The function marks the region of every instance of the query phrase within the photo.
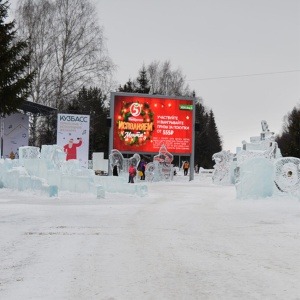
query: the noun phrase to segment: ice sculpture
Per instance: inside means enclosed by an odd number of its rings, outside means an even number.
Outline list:
[[[158,173],[156,172],[155,174],[155,164],[152,162],[150,162],[146,165],[145,170],[145,180],[152,182],[153,181],[159,181],[159,177],[157,175]]]
[[[229,151],[220,151],[222,152],[215,153],[212,158],[215,162],[212,178],[212,179],[215,184],[226,184],[235,183],[232,181],[234,181],[231,175],[232,174],[231,170],[231,166],[233,161],[234,154]]]
[[[112,172],[115,165],[116,166],[117,166],[119,171],[119,175],[125,177],[129,176],[128,175],[128,170],[130,166],[131,165],[132,165],[136,168],[138,167],[140,160],[140,155],[136,153],[131,157],[129,158],[124,158],[122,154],[119,150],[115,149],[114,148],[111,152],[111,154],[109,156],[109,164]]]
[[[273,179],[272,181],[273,173],[273,163],[269,160],[262,157],[254,157],[245,161],[240,167],[239,174],[239,178],[236,183],[237,198],[241,199],[250,198],[254,198],[267,197],[272,196],[273,192]]]
[[[173,179],[173,165],[171,164],[173,160],[173,155],[167,151],[166,145],[162,145],[160,149],[158,154],[154,156],[153,162],[149,162],[146,166],[145,171],[145,181],[169,181]],[[122,177],[128,181],[128,170],[130,165],[138,167],[141,159],[140,155],[136,153],[130,158],[124,158],[121,152],[114,148],[109,156],[109,164],[112,172],[114,166],[118,166],[119,173],[118,177]],[[144,186],[140,192],[143,195],[146,189]],[[128,186],[126,189],[130,189]]]
[[[114,192],[134,194],[141,196],[147,195],[148,191],[147,185],[141,183],[133,185],[128,183],[128,170],[131,164],[137,168],[139,164],[140,160],[140,155],[136,153],[130,158],[124,158],[121,152],[114,148],[109,156],[109,164],[112,172],[114,166],[118,166],[118,176],[98,176],[97,181],[109,192]]]
[[[159,154],[154,156],[154,161],[157,161],[162,163],[171,164],[171,163],[173,160],[173,155],[167,151],[167,149],[165,145],[163,144],[160,149],[159,152]]]
[[[41,158],[47,160],[51,166],[55,169],[60,169],[66,160],[66,153],[62,147],[55,145],[42,145],[41,152]]]
[[[285,158],[280,158],[276,160],[274,164],[275,168],[274,173],[274,182],[279,191],[287,193],[290,193],[299,192],[300,188],[300,160],[299,158],[289,157],[283,157]]]
[[[159,150],[159,154],[154,156],[153,162],[148,163],[146,166],[145,173],[145,177],[147,181],[171,181],[173,178],[173,165],[171,164],[173,160],[173,155],[167,151],[167,147],[163,144]]]
[[[62,147],[55,145],[43,145],[40,152],[39,148],[35,147],[19,147],[20,159],[0,159],[0,188],[5,187],[22,191],[29,190],[35,190],[52,197],[57,196],[59,190],[81,193],[92,193],[99,198],[105,198],[105,191],[113,192],[128,193],[143,196],[147,194],[147,187],[141,185],[129,188],[122,178],[113,178],[113,176],[99,176],[95,175],[94,171],[90,169],[86,169],[81,167],[78,160],[65,160],[66,155]],[[139,155],[135,155],[133,163],[138,163],[139,159]]]
[[[118,173],[125,170],[122,168],[124,168],[123,163],[124,165],[124,160],[123,156],[119,150],[115,149],[114,148],[111,152],[111,154],[109,156],[109,164],[112,172],[114,166],[118,166],[117,167],[119,171]]]
[[[139,164],[140,160],[140,155],[136,153],[131,157],[129,159],[130,165],[132,165],[137,168]]]
[[[294,194],[300,196],[300,161],[298,158],[290,157],[283,158],[274,137],[274,132],[270,132],[267,122],[264,119],[261,123],[262,129],[260,136],[250,138],[250,143],[243,141],[243,146],[241,150],[236,153],[236,155],[232,155],[225,151],[222,151],[213,155],[213,159],[216,163],[214,169],[213,180],[215,184],[235,183],[238,198],[250,198],[267,197],[276,194]]]
[[[22,146],[24,147],[19,147],[19,160],[21,164],[23,163],[24,159],[32,159],[39,158],[40,156],[40,149],[38,147],[28,146]]]

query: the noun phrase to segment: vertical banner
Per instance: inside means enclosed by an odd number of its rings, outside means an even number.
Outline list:
[[[67,153],[66,160],[75,159],[79,161],[80,166],[87,169],[88,167],[89,141],[89,137],[90,115],[64,114],[58,114],[57,133],[57,145],[63,147],[65,152]]]
[[[16,113],[8,116],[4,118],[4,124],[3,147],[3,158],[19,158],[19,147],[28,146],[28,131],[29,117],[26,115],[20,113]]]

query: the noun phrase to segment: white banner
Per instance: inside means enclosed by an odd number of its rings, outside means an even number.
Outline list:
[[[66,160],[77,159],[79,162],[81,167],[88,168],[89,141],[89,140],[90,115],[64,114],[58,114],[57,133],[57,145],[61,146],[67,154]]]
[[[19,159],[19,147],[28,146],[28,139],[29,131],[28,133],[29,116],[19,113],[15,113],[4,118],[4,124],[3,147],[3,158],[14,158]]]

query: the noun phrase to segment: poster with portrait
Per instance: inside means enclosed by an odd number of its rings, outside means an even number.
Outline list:
[[[90,115],[64,114],[58,114],[57,129],[57,145],[63,147],[66,154],[66,160],[75,159],[79,161],[80,166],[84,168],[88,168],[89,144],[89,137]]]

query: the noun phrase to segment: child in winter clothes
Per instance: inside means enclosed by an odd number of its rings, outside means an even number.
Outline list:
[[[136,169],[132,164],[129,168],[129,182],[127,183],[134,183],[134,178],[136,175]]]
[[[140,164],[139,169],[141,173],[141,178],[140,178],[141,180],[145,180],[145,174],[146,162],[144,160],[143,158]]]

